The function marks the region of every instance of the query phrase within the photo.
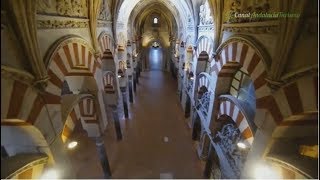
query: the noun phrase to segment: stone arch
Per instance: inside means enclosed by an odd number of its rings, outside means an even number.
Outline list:
[[[318,129],[319,125],[318,114],[318,107],[317,96],[318,75],[314,73],[299,78],[294,81],[284,85],[277,91],[273,95],[274,100],[279,111],[276,117],[276,126],[272,133],[272,137],[268,145],[268,148],[265,153],[265,159],[272,164],[273,168],[279,166],[284,174],[282,173],[284,179],[288,174],[289,178],[318,178]]]
[[[98,71],[101,67],[100,62],[96,61],[94,55],[94,51],[92,47],[84,40],[80,37],[75,35],[68,35],[57,40],[51,47],[48,51],[45,57],[45,61],[47,66],[48,74],[50,78],[46,90],[43,95],[37,94],[37,97],[30,101],[29,101],[33,108],[30,113],[28,118],[28,122],[32,124],[37,120],[40,114],[43,110],[45,104],[60,105],[61,97],[61,89],[66,76],[83,77],[93,77],[97,76]],[[97,87],[100,84],[96,77]],[[56,109],[59,108],[57,105]]]
[[[62,120],[65,113],[66,105],[63,100],[61,94],[64,81],[67,80],[69,86],[72,90],[73,94],[86,93],[90,92],[96,95],[99,102],[98,108],[104,109],[103,99],[101,93],[103,89],[101,74],[101,62],[95,58],[93,48],[84,40],[77,36],[70,35],[61,38],[54,43],[46,55],[46,59],[48,74],[50,77],[45,93],[38,93],[36,98],[31,102],[32,108],[28,120],[31,124],[35,124],[38,128],[44,132],[46,132],[46,127],[48,122],[40,121],[43,119],[49,119],[54,124],[57,129],[63,128]],[[98,109],[99,117],[104,121],[104,125],[106,125],[106,114]]]
[[[78,96],[76,100],[74,102],[72,107],[69,111],[65,121],[64,126],[62,130],[61,137],[64,143],[68,140],[74,129],[76,124],[79,120],[82,125],[83,129],[87,132],[89,138],[90,137],[99,137],[101,134],[99,126],[99,123],[97,119],[97,111],[96,106],[95,99],[92,95],[86,94],[88,95],[82,95]]]
[[[254,139],[254,128],[250,122],[249,123],[250,119],[252,121],[251,117],[246,113],[243,107],[238,103],[236,98],[232,98],[234,97],[229,95],[219,96],[219,107],[218,118],[223,115],[226,115],[230,117],[236,125],[236,126],[240,131],[241,135],[246,143],[248,144],[246,145],[252,145],[252,143]]]
[[[204,36],[201,36],[198,40],[196,44],[197,44],[197,49],[195,53],[197,58],[199,58],[199,57],[202,52],[206,52],[208,55],[208,60],[210,63],[212,59],[213,49],[213,42],[212,38]]]
[[[266,62],[269,62],[269,57],[266,52],[263,51],[263,48],[257,47],[258,45],[249,38],[240,37],[236,36],[237,37],[232,37],[218,47],[215,63],[212,63],[211,69],[213,77],[217,78],[216,82],[215,92],[217,96],[218,96],[226,92],[220,89],[226,89],[222,86],[221,79],[227,80],[225,79],[231,80],[235,72],[241,67],[246,70],[253,83],[255,88],[256,104],[256,110],[261,109],[269,111],[270,109],[270,113],[274,115],[277,110],[275,108],[269,109],[270,106],[265,103],[272,101],[271,91],[265,79],[267,76],[268,67]]]
[[[201,120],[202,120],[205,126],[208,126],[211,118],[211,111],[213,103],[212,102],[214,93],[212,89],[211,78],[209,74],[204,72],[203,72],[198,75],[198,76],[195,83],[195,90],[194,99],[198,107],[197,110]]]
[[[113,54],[115,53],[114,42],[113,37],[112,39],[112,35],[111,37],[107,32],[103,31],[104,32],[101,32],[98,38],[98,40],[100,47],[102,55],[106,50],[108,50]]]
[[[202,51],[197,57],[196,70],[195,68],[196,75],[200,74],[201,72],[205,72],[207,68],[207,65],[209,61],[209,55],[206,51]]]

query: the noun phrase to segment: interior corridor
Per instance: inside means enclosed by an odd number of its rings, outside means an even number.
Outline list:
[[[160,71],[150,71],[141,73],[140,83],[137,87],[137,91],[135,99],[135,103],[129,106],[130,115],[130,119],[121,118],[121,123],[123,138],[121,141],[117,141],[116,134],[113,122],[108,127],[104,139],[113,178],[202,178],[202,170],[204,165],[198,158],[191,137],[191,131],[184,119],[183,113],[178,101],[176,94],[176,83],[172,78],[169,73]],[[83,139],[79,140],[79,147],[73,151],[81,151],[74,154],[81,154],[81,159],[87,162],[85,166],[80,167],[76,167],[77,178],[102,178],[103,174],[98,159],[94,142],[83,135]],[[73,166],[78,166],[80,155],[79,158],[71,158],[73,162]],[[165,142],[165,137],[168,137],[168,142]],[[99,173],[101,177],[97,176]]]

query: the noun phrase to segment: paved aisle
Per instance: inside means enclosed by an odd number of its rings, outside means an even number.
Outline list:
[[[123,140],[117,142],[113,123],[107,129],[105,141],[113,178],[202,178],[201,164],[196,154],[191,137],[191,130],[188,128],[183,116],[183,112],[179,104],[176,92],[176,83],[172,78],[170,74],[161,71],[142,72],[140,79],[140,83],[137,87],[137,94],[135,97],[135,102],[129,106],[130,116],[128,120],[121,117],[121,125],[123,133]],[[97,167],[97,165],[91,166],[88,164],[88,169],[83,168],[83,170],[92,173],[89,168]],[[98,174],[102,173],[101,169],[94,169]],[[168,137],[168,142],[164,142],[164,137]],[[84,172],[78,172],[87,177]]]

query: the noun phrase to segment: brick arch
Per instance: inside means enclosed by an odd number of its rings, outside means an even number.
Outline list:
[[[66,76],[92,77],[96,77],[97,73],[101,71],[101,62],[95,59],[94,54],[94,50],[86,41],[81,38],[77,36],[66,36],[56,41],[48,52],[46,58],[48,74],[50,78],[44,94],[37,94],[37,97],[33,99],[30,103],[32,109],[29,114],[28,121],[32,124],[37,121],[41,115],[44,115],[46,111],[46,105],[50,105],[54,109],[59,109],[61,105],[61,93],[64,81]],[[97,87],[102,83],[100,79],[95,78]]]
[[[198,56],[198,61],[208,61],[209,60],[209,56],[207,52],[206,51],[202,51]]]
[[[206,87],[208,91],[211,89],[210,83],[211,81],[210,75],[206,73],[200,73],[198,77],[197,78],[197,90],[199,91],[202,86]]]
[[[234,122],[240,131],[241,135],[244,139],[245,141],[251,145],[252,145],[254,139],[253,137],[253,133],[250,127],[248,122],[248,118],[245,113],[235,103],[229,99],[223,98],[224,99],[220,99],[219,103],[218,107],[219,106],[218,118],[223,115],[226,115],[230,117]]]
[[[197,44],[197,49],[195,53],[197,58],[198,58],[203,51],[204,51],[209,55],[209,59],[207,60],[211,61],[212,56],[213,52],[213,40],[211,38],[204,36],[202,36],[198,39]]]
[[[114,42],[113,37],[112,39],[112,35],[111,37],[107,32],[103,31],[104,32],[101,32],[98,38],[99,45],[101,50],[102,56],[103,54],[106,50],[108,50],[113,54],[115,53]]]
[[[265,79],[267,77],[268,67],[268,62],[270,62],[270,59],[266,52],[249,38],[239,37],[232,37],[224,42],[226,43],[221,44],[217,50],[217,54],[215,63],[212,63],[211,70],[213,75],[218,76],[217,85],[216,89],[219,89],[219,82],[222,77],[231,79],[238,68],[243,67],[248,73],[250,77],[253,82],[255,88],[256,104],[256,109],[264,109],[268,110],[272,114],[274,118],[279,110],[277,106],[273,104],[274,100],[271,95],[271,91]]]
[[[59,39],[55,44],[54,49],[48,57],[48,62],[49,62],[47,67],[50,78],[49,82],[58,87],[61,87],[60,81],[62,81],[65,76],[94,76],[99,68],[101,70],[101,62],[95,59],[94,55],[94,51],[90,45],[85,41],[81,38],[77,37],[64,37],[61,42]]]
[[[278,125],[274,133],[280,132],[286,129],[290,126],[299,127],[318,127],[318,75],[315,74],[313,75],[304,76],[292,82],[285,85],[275,92],[272,97],[275,103],[271,105],[278,107],[276,113],[274,114],[275,120]]]
[[[104,92],[108,94],[114,94],[117,88],[116,87],[116,77],[114,73],[110,71],[108,71],[104,73],[103,78]]]
[[[87,95],[80,97],[73,106],[71,110],[69,112],[66,121],[65,121],[61,135],[63,142],[66,142],[70,137],[75,127],[79,120],[82,125],[83,129],[87,131],[88,135],[92,137],[96,137],[100,135],[99,126],[99,124],[97,118],[97,113],[96,109],[95,100],[93,96],[91,95]]]

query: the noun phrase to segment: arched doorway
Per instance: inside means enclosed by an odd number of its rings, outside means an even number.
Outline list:
[[[149,48],[149,69],[152,70],[162,70],[164,66],[163,65],[163,50],[159,42],[155,41],[156,42],[153,42]]]

